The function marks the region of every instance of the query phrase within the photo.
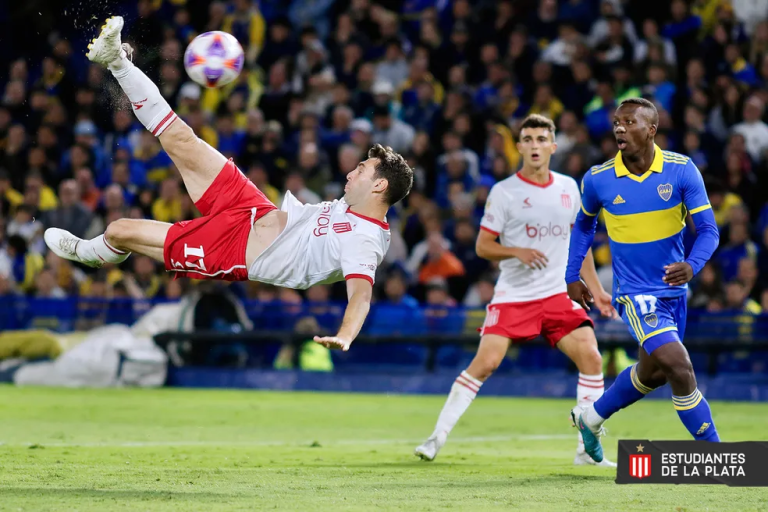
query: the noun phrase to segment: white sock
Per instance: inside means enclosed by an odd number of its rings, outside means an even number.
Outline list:
[[[591,409],[590,405],[599,398],[604,392],[604,387],[603,374],[590,375],[579,373],[579,378],[577,388],[577,403],[586,410]],[[584,451],[582,435],[579,431],[578,438],[579,443],[577,450],[580,453]]]
[[[594,431],[598,430],[602,425],[604,423],[605,419],[600,416],[596,411],[593,405],[591,403],[586,409],[582,416],[583,420],[590,429]]]
[[[433,435],[436,435],[443,432],[448,435],[465,412],[476,396],[483,383],[479,380],[473,377],[464,370],[457,378],[451,388],[451,390],[445,404],[439,416]]]
[[[119,250],[115,248],[107,242],[103,234],[91,240],[83,240],[79,242],[76,248],[77,256],[86,261],[102,261],[108,263],[121,263],[127,259],[131,253]]]
[[[177,117],[154,83],[138,68],[129,60],[123,57],[109,64],[110,70],[131,102],[134,113],[141,123],[155,136],[159,136],[175,121]]]

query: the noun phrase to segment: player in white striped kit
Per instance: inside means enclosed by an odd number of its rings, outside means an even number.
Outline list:
[[[501,274],[496,285],[493,299],[488,307],[479,348],[470,366],[457,377],[431,436],[414,453],[425,460],[433,460],[446,441],[449,433],[477,395],[484,381],[489,378],[503,360],[511,343],[521,343],[543,336],[572,360],[579,370],[577,402],[587,405],[603,394],[602,358],[598,350],[592,322],[581,305],[569,299],[566,291],[565,274],[571,228],[581,204],[578,186],[572,178],[549,170],[550,157],[556,150],[554,122],[540,115],[530,115],[521,125],[520,141],[517,146],[523,158],[523,168],[514,175],[496,184],[490,192],[476,245],[478,256],[500,263]],[[580,271],[590,290],[595,290],[594,304],[605,316],[615,316],[610,295],[604,291],[598,279],[590,251]],[[580,434],[574,464],[596,464],[584,451]],[[605,459],[598,465],[616,467]]]

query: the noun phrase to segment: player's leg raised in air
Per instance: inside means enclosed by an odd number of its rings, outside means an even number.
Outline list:
[[[543,334],[552,346],[556,346],[575,363],[579,371],[579,379],[577,387],[577,404],[584,406],[591,404],[603,394],[602,358],[599,352],[591,321],[581,309],[574,309],[571,301],[563,295],[547,298],[546,302],[526,311],[511,304],[503,304],[490,307],[477,353],[467,369],[459,375],[454,383],[431,436],[421,445],[415,449],[415,454],[425,460],[434,460],[453,428],[472,402],[483,384],[499,366],[506,355],[512,340],[525,341]],[[580,436],[574,463],[580,465],[597,463],[585,453]],[[598,465],[615,467],[614,463],[603,458]]]
[[[160,140],[162,146],[178,169],[189,195],[204,216],[219,213],[229,206],[238,206],[238,199],[245,206],[259,207],[259,216],[251,215],[249,227],[254,221],[275,208],[222,154],[197,137],[189,126],[178,118],[152,81],[129,60],[130,47],[121,44],[120,34],[123,24],[122,17],[111,17],[103,27],[100,34],[89,46],[88,58],[109,68],[128,98],[139,121]],[[175,225],[149,220],[121,219],[110,224],[104,234],[92,240],[81,240],[66,231],[54,228],[46,231],[45,240],[50,249],[61,257],[94,266],[123,262],[133,251],[166,263],[168,270],[180,269],[198,274],[189,277],[214,276],[237,267],[231,278],[245,278],[243,271],[245,261],[228,261],[223,268],[209,272],[202,258],[203,246],[198,243],[214,234],[222,234],[220,228],[182,223]],[[245,255],[247,243],[239,241],[244,237],[246,242],[250,233],[241,233],[243,226],[236,226],[238,242],[232,249]],[[232,223],[248,217],[248,211],[230,215],[226,220]],[[198,232],[194,237],[186,236],[192,232]]]
[[[698,389],[695,374],[687,350],[681,341],[684,335],[686,315],[686,297],[676,298],[659,298],[653,303],[654,311],[641,319],[637,314],[635,306],[628,297],[622,297],[618,300],[619,312],[631,328],[632,335],[640,344],[638,362],[620,373],[611,387],[593,404],[585,408],[577,408],[572,411],[572,419],[583,435],[587,451],[595,458],[603,454],[599,439],[603,423],[616,412],[638,401],[655,389],[669,382],[673,395],[673,404],[684,426],[696,440],[719,442],[719,436],[714,424],[709,404]],[[655,331],[644,333],[642,322],[652,321]],[[651,313],[655,318],[649,320]]]

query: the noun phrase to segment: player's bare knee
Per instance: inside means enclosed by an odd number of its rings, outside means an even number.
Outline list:
[[[680,389],[691,390],[685,392],[691,392],[695,389],[697,385],[694,371],[690,360],[686,358],[687,359],[671,365],[666,372],[666,377],[673,389]]]
[[[105,231],[104,236],[108,243],[115,247],[122,247],[131,240],[133,229],[129,219],[119,219],[110,223]]]
[[[600,353],[595,343],[595,345],[589,346],[586,345],[579,358],[578,368],[580,372],[589,375],[596,375],[602,373],[603,361]]]
[[[485,353],[476,355],[467,370],[468,373],[477,379],[483,381],[487,380],[495,371],[499,366],[505,354]]]

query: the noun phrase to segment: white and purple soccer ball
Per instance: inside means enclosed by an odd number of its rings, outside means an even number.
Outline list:
[[[235,80],[242,70],[244,62],[244,51],[235,37],[228,33],[220,31],[212,31],[198,35],[187,47],[184,57],[184,64],[186,72],[193,81],[207,88],[214,88],[221,87]]]

